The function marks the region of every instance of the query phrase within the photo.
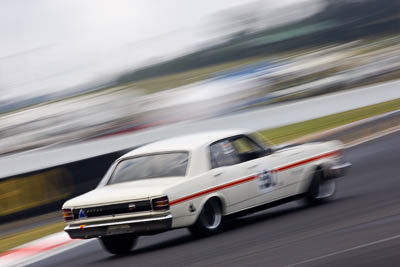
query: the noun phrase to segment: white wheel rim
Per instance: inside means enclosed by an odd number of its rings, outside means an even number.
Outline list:
[[[204,207],[201,213],[201,220],[203,225],[208,229],[213,230],[211,229],[216,229],[220,225],[222,218],[221,209],[219,205],[216,201],[209,201]]]

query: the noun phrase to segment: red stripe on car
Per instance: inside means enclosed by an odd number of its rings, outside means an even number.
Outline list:
[[[216,187],[203,191],[199,192],[195,194],[191,195],[178,199],[174,200],[170,202],[170,206],[172,206],[191,199],[196,198],[203,195],[211,193],[217,191],[225,189],[229,187],[244,183],[255,179],[257,176],[258,175],[254,175],[249,177],[236,181],[226,184]]]
[[[214,192],[218,191],[250,181],[255,179],[259,176],[258,175],[255,175],[229,183],[216,187],[203,191],[197,193],[181,198],[174,200],[170,202],[170,206],[172,206],[186,201],[192,199],[208,194]],[[293,168],[300,166],[304,164],[324,158],[333,156],[337,155],[340,151],[335,151],[317,156],[291,164],[275,169],[274,171],[279,172],[280,172]]]

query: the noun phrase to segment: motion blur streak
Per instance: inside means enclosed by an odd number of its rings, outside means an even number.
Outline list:
[[[55,6],[51,1],[43,0],[40,18],[28,8],[31,4],[22,7],[13,2],[5,2],[3,11],[15,12],[25,22],[24,14],[34,17],[32,27],[40,40],[44,34],[47,44],[14,51],[12,43],[22,45],[12,33],[3,36],[6,44],[0,54],[1,84],[0,109],[0,155],[55,146],[63,146],[90,139],[140,130],[151,127],[188,120],[195,120],[222,115],[252,107],[297,99],[399,78],[400,67],[399,38],[399,2],[388,0],[327,0],[245,1],[228,0],[191,2],[176,0],[167,5],[157,0],[153,6],[146,2],[117,1],[96,3],[89,9],[79,1],[61,1],[60,6]],[[115,44],[111,46],[102,35],[101,41],[81,38],[89,28],[92,34],[100,32],[110,35]],[[75,17],[80,21],[85,11],[95,17],[96,25],[84,20],[79,27],[82,31],[73,31],[76,26],[69,17]],[[4,24],[17,28],[15,33],[25,34],[24,29],[4,14]],[[62,14],[55,25],[43,21],[52,20],[49,10]],[[54,35],[55,43],[45,32],[53,33],[56,26],[66,31]],[[72,49],[85,47],[90,43],[90,53]],[[60,47],[59,40],[63,40],[68,48]],[[73,62],[66,67],[65,57]],[[108,10],[121,12],[113,16]],[[77,64],[89,60],[92,64]],[[154,32],[154,36],[148,36],[148,32]],[[150,16],[147,21],[143,14]]]

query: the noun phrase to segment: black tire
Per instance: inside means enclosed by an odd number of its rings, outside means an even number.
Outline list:
[[[212,198],[206,202],[203,208],[200,213],[198,218],[195,224],[189,227],[189,231],[196,237],[202,237],[211,235],[216,233],[220,231],[222,227],[223,223],[222,207],[220,201],[216,198]]]
[[[311,204],[320,204],[329,200],[333,198],[336,192],[336,179],[329,179],[324,173],[324,169],[318,168],[314,174],[308,190],[306,194],[306,200]]]
[[[121,254],[126,254],[130,252],[133,249],[137,242],[138,237],[134,235],[130,234],[122,234],[124,235],[119,235],[105,236],[100,238],[100,241],[104,249],[109,252],[109,253],[118,255]]]

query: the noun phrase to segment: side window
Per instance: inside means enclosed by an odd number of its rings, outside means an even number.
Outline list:
[[[246,136],[242,136],[234,140],[232,143],[234,147],[238,153],[243,153],[260,152],[262,149]]]
[[[228,166],[236,164],[240,162],[240,160],[232,144],[232,142],[226,139],[215,143],[210,146],[211,166],[213,168],[221,167],[224,166]]]
[[[244,162],[250,160],[251,160],[264,156],[263,149],[257,144],[246,136],[240,136],[232,141],[232,145],[236,151],[238,156],[240,160],[240,162]]]

